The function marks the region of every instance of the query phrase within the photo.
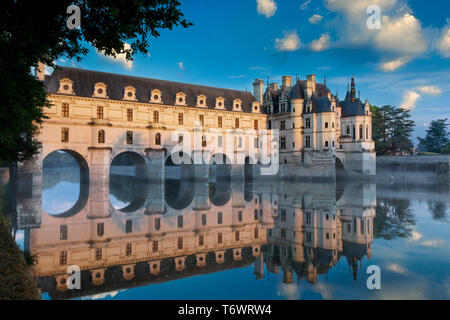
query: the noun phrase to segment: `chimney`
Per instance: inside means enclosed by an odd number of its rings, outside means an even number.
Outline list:
[[[35,69],[35,75],[38,80],[43,81],[45,80],[45,65],[41,62],[39,61],[36,68]]]
[[[278,84],[275,82],[270,85],[270,86],[273,91],[277,91],[278,89]]]
[[[282,76],[282,84],[283,88],[287,88],[291,87],[292,83],[292,77],[290,76]]]
[[[255,79],[253,86],[254,95],[258,102],[261,104],[263,103],[263,93],[264,81],[261,79]]]
[[[315,86],[316,82],[315,75],[308,75],[307,78],[307,91],[309,97],[315,93]]]

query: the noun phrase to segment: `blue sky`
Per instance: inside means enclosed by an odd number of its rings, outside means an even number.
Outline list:
[[[342,98],[345,94],[348,79],[354,75],[362,99],[368,98],[371,103],[379,106],[389,104],[409,108],[417,125],[415,135],[423,135],[426,127],[431,120],[450,116],[450,3],[445,0],[422,1],[400,0],[232,0],[228,1],[206,0],[184,0],[181,7],[187,19],[193,22],[195,26],[185,29],[180,27],[170,31],[163,31],[158,39],[153,40],[149,48],[150,56],[138,55],[132,63],[128,63],[120,57],[114,60],[103,56],[94,49],[79,63],[60,58],[58,64],[147,77],[245,90],[252,90],[252,83],[255,78],[280,82],[282,74],[304,78],[309,74],[314,74],[321,83],[326,75],[328,86]],[[367,26],[368,15],[366,11],[369,5],[378,5],[381,15],[381,29],[370,30]]]

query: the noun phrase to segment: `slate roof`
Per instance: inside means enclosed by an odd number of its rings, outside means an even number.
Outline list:
[[[221,97],[225,98],[225,110],[232,111],[232,101],[239,98],[242,102],[242,112],[250,113],[252,109],[251,104],[257,100],[250,92],[191,84],[161,80],[139,77],[74,68],[57,66],[51,76],[46,77],[47,93],[57,93],[59,86],[59,79],[68,78],[73,81],[73,90],[77,96],[86,97],[92,97],[95,83],[102,82],[107,85],[107,94],[111,100],[123,100],[124,92],[124,88],[128,86],[133,86],[136,90],[136,98],[138,102],[148,103],[150,99],[150,94],[153,89],[157,89],[161,91],[163,104],[174,105],[177,92],[182,92],[186,94],[186,99],[187,107],[196,107],[197,103],[197,96],[202,94],[207,97],[206,104],[209,109],[215,109],[216,98]]]
[[[355,98],[353,102],[349,93],[348,92],[344,101],[340,101],[340,105],[342,109],[342,117],[363,116],[365,115],[365,106],[361,101],[359,98]]]

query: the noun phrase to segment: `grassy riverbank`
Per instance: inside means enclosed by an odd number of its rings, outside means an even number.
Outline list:
[[[12,236],[6,221],[1,215],[0,217],[0,300],[5,300],[18,299],[23,300],[36,299],[40,299],[40,295],[35,283],[31,275],[29,268],[26,263],[23,255]]]

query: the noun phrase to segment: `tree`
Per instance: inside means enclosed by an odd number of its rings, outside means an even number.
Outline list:
[[[438,153],[446,147],[450,142],[448,138],[450,133],[446,129],[450,125],[446,123],[447,119],[445,119],[440,119],[431,121],[428,129],[426,130],[426,134],[425,138],[418,138],[422,146],[429,152],[433,152]]]
[[[401,108],[397,108],[387,105],[380,108],[375,106],[371,106],[371,110],[373,115],[372,124],[373,122],[373,139],[375,142],[375,147],[377,154],[397,154],[409,150],[414,146],[410,138],[416,123],[411,118],[410,111]]]
[[[180,3],[175,0],[130,0],[126,1],[80,0],[39,1],[33,0],[0,0],[2,10],[0,22],[0,72],[2,76],[0,82],[0,126],[1,130],[0,141],[0,159],[11,162],[28,159],[39,149],[39,143],[32,139],[44,118],[43,109],[48,106],[44,85],[31,76],[30,69],[37,66],[38,60],[50,66],[60,57],[80,59],[87,53],[89,45],[109,56],[125,53],[127,59],[132,60],[137,53],[147,54],[151,38],[158,38],[161,30],[170,29],[179,25],[186,28],[193,24],[184,19],[179,7]],[[71,4],[80,7],[81,19],[80,28],[68,28],[67,21],[70,16],[66,10]]]

